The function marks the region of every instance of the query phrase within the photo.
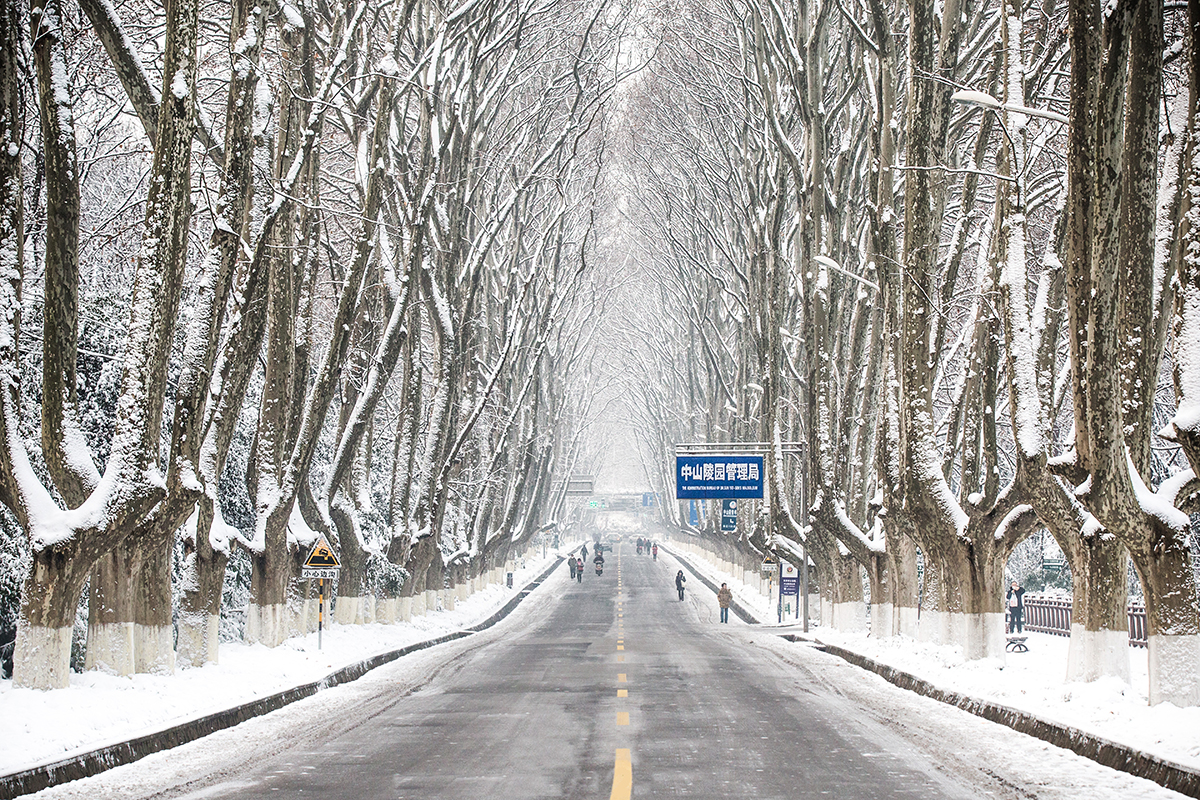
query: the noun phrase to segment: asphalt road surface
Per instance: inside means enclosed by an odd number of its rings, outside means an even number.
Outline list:
[[[827,654],[735,621],[721,626],[713,594],[693,579],[680,603],[672,581],[678,564],[661,551],[657,563],[627,543],[609,556],[603,577],[589,567],[581,584],[568,580],[565,564],[508,619],[483,633],[400,660],[420,676],[404,680],[401,662],[376,670],[364,679],[184,747],[57,790],[51,796],[117,797],[418,799],[691,797],[696,798],[920,798],[1154,798],[1178,796],[944,705],[904,692]]]

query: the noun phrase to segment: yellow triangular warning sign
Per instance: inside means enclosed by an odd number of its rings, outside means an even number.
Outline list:
[[[340,564],[329,543],[326,538],[322,535],[316,543],[305,561],[304,566],[311,568],[340,568]]]

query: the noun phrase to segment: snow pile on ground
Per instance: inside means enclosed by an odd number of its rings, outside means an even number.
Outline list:
[[[332,672],[372,656],[473,626],[487,619],[558,558],[560,553],[553,551],[517,563],[512,590],[496,583],[457,603],[454,611],[439,611],[417,617],[406,623],[343,626],[326,624],[320,651],[316,633],[290,639],[274,649],[258,644],[222,643],[218,663],[165,675],[140,674],[122,677],[95,672],[72,674],[70,688],[48,692],[13,688],[11,680],[0,681],[0,716],[4,721],[4,736],[0,737],[0,775],[52,762],[146,734],[324,678]]]
[[[1028,653],[1008,653],[1003,661],[996,659],[965,661],[961,647],[920,642],[903,636],[877,640],[864,632],[844,632],[811,624],[807,636],[857,652],[871,659],[915,675],[939,687],[1011,707],[1057,723],[1064,724],[1186,766],[1200,769],[1200,708],[1180,708],[1170,704],[1148,705],[1148,650],[1129,647],[1131,686],[1113,678],[1090,683],[1065,682],[1069,638],[1028,632]],[[768,598],[700,557],[685,555],[691,565],[715,583],[728,582],[737,602],[781,633],[799,633],[800,626],[795,619],[777,627],[775,598]],[[810,608],[810,620],[820,616],[815,606]]]

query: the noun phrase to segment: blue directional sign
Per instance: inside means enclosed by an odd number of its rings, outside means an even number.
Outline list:
[[[723,499],[728,498],[751,499],[761,499],[763,495],[764,473],[762,456],[732,455],[705,455],[701,456],[676,456],[676,499]]]
[[[737,531],[737,511],[738,499],[722,499],[721,522],[721,530],[725,532]]]

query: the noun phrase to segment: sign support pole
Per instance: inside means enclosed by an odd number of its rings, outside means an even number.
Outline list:
[[[808,564],[807,547],[802,547],[803,559],[801,569],[801,589],[803,596],[801,603],[798,603],[798,613],[800,613],[800,607],[802,604],[803,610],[802,631],[807,633],[809,625],[809,597],[808,574]]]
[[[318,579],[319,595],[318,635],[318,649],[322,650],[323,609],[324,611],[324,578]]]

